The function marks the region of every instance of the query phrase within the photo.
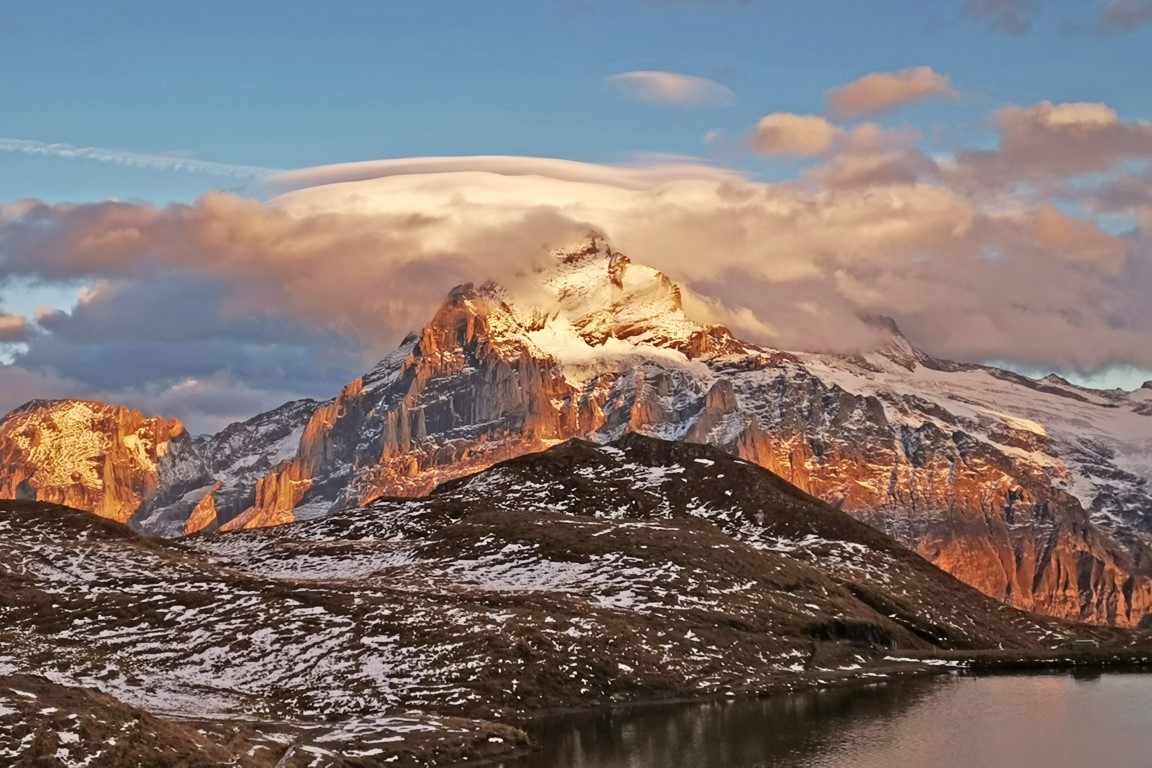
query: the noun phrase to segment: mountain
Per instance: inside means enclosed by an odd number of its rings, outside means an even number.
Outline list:
[[[723,327],[694,323],[683,310],[679,289],[661,272],[631,261],[594,237],[525,272],[513,291],[493,284],[456,287],[427,326],[326,404],[291,404],[181,450],[182,463],[170,460],[177,481],[144,494],[131,523],[147,532],[171,536],[203,529],[237,530],[316,518],[384,496],[421,496],[443,482],[576,437],[604,443],[630,432],[711,445],[770,469],[802,489],[885,531],[984,593],[1018,607],[1072,619],[1137,627],[1152,615],[1152,487],[1152,387],[1131,393],[1082,389],[1052,376],[1039,382],[998,369],[940,361],[914,347],[889,320],[874,318],[881,344],[858,355],[790,353],[741,342]],[[37,460],[11,448],[19,442],[6,420],[0,427],[1,468],[24,485],[21,497],[60,501],[40,481]],[[48,419],[71,403],[40,403],[22,409]],[[85,509],[100,511],[103,497],[95,490],[91,496],[66,499]],[[118,444],[118,431],[105,429],[103,443]]]
[[[177,419],[146,418],[138,411],[92,401],[33,401],[0,419],[0,497],[12,499],[32,499],[84,509],[106,518],[125,523],[146,502],[181,484],[180,469],[189,457],[195,465],[198,458],[191,438]]]
[[[0,498],[41,501],[82,509],[119,522],[131,521],[157,536],[180,536],[214,526],[218,517],[233,518],[256,503],[255,486],[273,467],[294,454],[305,426],[319,404],[311,400],[294,401],[242,423],[232,424],[217,435],[192,438],[179,420],[147,417],[137,410],[91,401],[33,401],[0,419]]]
[[[157,535],[170,536],[186,535],[218,527],[218,521],[236,518],[256,503],[256,491],[259,481],[275,467],[295,454],[307,423],[320,404],[312,400],[293,401],[241,423],[233,423],[216,435],[197,438],[194,452],[199,462],[184,474],[190,478],[177,494],[173,493],[151,499],[136,512],[132,522],[141,529]]]
[[[880,533],[756,466],[709,446],[628,435],[607,446],[576,440],[443,484],[421,499],[380,499],[362,508],[272,528],[198,534],[173,542],[142,537],[125,526],[84,513],[38,502],[0,502],[0,758],[34,750],[79,761],[97,750],[124,750],[121,765],[142,754],[182,752],[213,765],[222,753],[240,756],[240,764],[324,766],[454,764],[523,743],[524,734],[496,721],[551,709],[608,702],[789,690],[819,684],[881,680],[926,669],[917,659],[940,656],[1049,655],[1077,638],[1097,640],[1108,658],[1148,647],[1147,633],[1079,625],[1012,610],[954,579]]]

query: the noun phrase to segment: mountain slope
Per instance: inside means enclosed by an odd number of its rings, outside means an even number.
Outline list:
[[[857,678],[880,679],[918,667],[900,658],[942,650],[965,651],[1001,647],[1024,655],[1091,636],[1115,651],[1148,642],[1140,633],[1075,625],[1014,611],[958,582],[869,527],[787,485],[764,470],[707,446],[628,436],[609,447],[573,441],[442,486],[423,500],[388,499],[320,519],[250,531],[198,535],[173,543],[144,539],[125,527],[66,509],[23,501],[0,504],[0,675],[40,675],[55,686],[91,688],[120,702],[101,705],[208,722],[198,741],[210,752],[223,722],[251,724],[252,730],[238,736],[277,754],[293,739],[320,765],[353,764],[356,753],[412,765],[419,739],[451,731],[444,716],[494,718],[558,707],[657,697],[777,690]],[[440,752],[443,759],[518,738],[501,724],[474,721]],[[0,750],[5,744],[6,712],[0,709]]]

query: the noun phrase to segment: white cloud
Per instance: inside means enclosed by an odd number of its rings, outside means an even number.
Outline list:
[[[644,189],[686,179],[715,181],[736,180],[743,178],[739,173],[682,158],[676,162],[638,163],[619,165],[593,164],[555,158],[492,155],[488,156],[458,156],[402,158],[328,165],[283,172],[271,177],[266,184],[272,190],[285,192],[300,188],[389,177],[412,176],[433,176],[444,173],[462,173],[491,174],[508,177],[539,177],[556,181],[604,185],[629,189]]]

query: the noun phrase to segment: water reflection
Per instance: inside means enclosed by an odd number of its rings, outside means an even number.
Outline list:
[[[787,768],[903,768],[979,766],[983,768],[1080,765],[1143,768],[1152,764],[1152,675],[1052,675],[922,679],[879,687],[835,690],[753,701],[720,702],[568,717],[534,725],[530,730],[543,750],[527,758],[502,764],[504,768]]]

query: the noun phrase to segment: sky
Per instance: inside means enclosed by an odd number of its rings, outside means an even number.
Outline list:
[[[1152,11],[1152,0],[610,0],[443,2],[48,2],[2,4],[0,76],[0,413],[34,397],[96,397],[182,418],[195,430],[213,430],[294,397],[329,397],[427,319],[452,285],[465,280],[507,279],[549,243],[595,227],[637,260],[659,266],[683,284],[694,312],[758,342],[783,348],[846,351],[869,343],[862,315],[892,315],[914,343],[943,358],[995,363],[1039,376],[1052,371],[1095,386],[1136,388],[1152,374]]]

